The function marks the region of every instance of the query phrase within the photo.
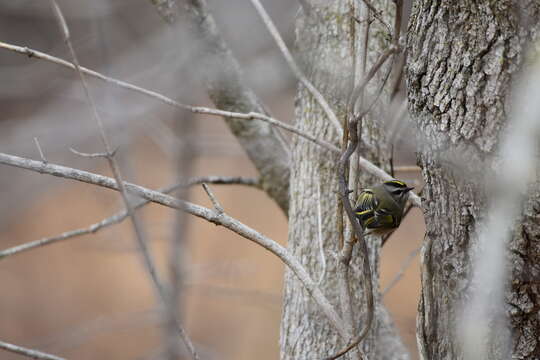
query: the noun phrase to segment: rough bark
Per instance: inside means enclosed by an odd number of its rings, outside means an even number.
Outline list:
[[[422,257],[422,293],[419,306],[417,337],[422,359],[460,359],[462,355],[456,341],[456,316],[470,285],[471,250],[474,243],[478,224],[485,214],[486,204],[486,186],[490,180],[493,155],[506,124],[511,82],[522,65],[526,41],[535,37],[539,16],[537,1],[482,0],[478,1],[419,0],[414,3],[408,30],[408,61],[406,73],[410,112],[419,129],[419,145],[418,161],[426,184],[423,202],[427,231]],[[540,359],[540,313],[538,256],[540,249],[539,194],[537,185],[531,193],[521,221],[510,244],[511,284],[507,291],[507,308],[514,337],[512,351],[512,359]],[[503,345],[494,341],[491,345],[490,359],[507,359]],[[494,331],[507,331],[494,323]]]
[[[340,250],[337,227],[338,191],[337,175],[338,157],[299,138],[294,138],[292,146],[292,158],[290,184],[289,235],[289,249],[298,257],[314,278],[318,279],[322,271],[322,261],[319,250],[318,229],[318,186],[321,190],[322,236],[326,256],[327,268],[320,284],[321,290],[339,310],[341,303],[337,272],[338,268],[336,255]],[[299,12],[296,26],[297,52],[304,65],[303,70],[310,80],[324,95],[341,120],[345,119],[347,98],[352,74],[352,57],[351,44],[353,40],[350,25],[350,4],[355,2],[341,0],[329,2],[312,3],[307,13]],[[340,338],[293,274],[286,270],[281,331],[281,359],[319,359],[333,354],[351,339]],[[376,316],[369,337],[360,346],[369,359],[402,359],[408,356],[395,332],[390,319],[379,302],[378,287],[378,264],[380,245],[379,238],[368,238],[376,297]],[[341,141],[320,107],[301,85],[298,91],[296,105],[296,126],[322,139],[337,144]],[[363,155],[378,165],[386,167],[388,162],[384,139],[377,121],[369,119],[363,125]],[[349,278],[353,316],[351,323],[358,332],[365,314],[364,297],[362,289],[361,257],[355,248]],[[368,67],[388,44],[382,30],[373,28]],[[390,1],[371,1],[388,15],[393,8]],[[362,173],[359,182],[365,185],[380,181]],[[379,347],[382,342],[377,340],[382,323],[387,348]],[[362,37],[357,34],[355,44],[360,47]],[[386,350],[391,349],[396,352],[390,355]]]

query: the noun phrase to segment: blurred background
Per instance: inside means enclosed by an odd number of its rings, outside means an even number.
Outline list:
[[[161,323],[149,278],[142,265],[128,221],[88,235],[0,260],[0,283],[4,286],[0,299],[0,340],[74,359],[158,359],[163,352]],[[205,359],[277,359],[279,355],[279,333],[283,264],[265,251],[233,233],[190,216],[183,239],[185,252],[183,260],[185,286],[181,294],[183,322]],[[201,87],[188,79],[190,45],[179,30],[165,25],[148,0],[59,0],[70,27],[72,40],[82,65],[105,74],[156,91],[181,102],[212,106]],[[193,121],[189,139],[196,152],[192,175],[239,175],[256,178],[256,171],[220,118],[188,115],[142,95],[89,79],[90,88],[114,144],[120,146],[118,157],[126,180],[155,189],[178,181],[178,150],[187,139],[178,122]],[[75,73],[57,65],[0,49],[0,152],[40,159],[33,138],[37,138],[49,162],[111,175],[105,160],[81,158],[69,151],[70,147],[86,152],[103,152],[94,121]],[[123,208],[119,194],[91,186],[0,165],[0,249],[91,225]],[[244,69],[247,81],[279,120],[292,122],[296,82],[249,1],[208,1],[223,34]],[[47,0],[0,1],[0,41],[31,48],[65,59],[71,59]],[[287,239],[287,218],[264,193],[254,188],[215,185],[213,190],[228,213],[285,246]],[[411,353],[416,354],[415,319],[419,288],[418,255],[398,283],[383,297]],[[381,289],[385,288],[401,269],[402,264],[421,243],[424,227],[421,212],[415,208],[382,251]],[[168,242],[177,232],[175,211],[150,204],[140,212],[161,272],[166,272]],[[285,0],[262,1],[287,42],[292,45],[297,2]],[[400,141],[396,165],[415,165],[412,147]],[[190,201],[207,206],[211,205],[203,189],[196,186],[189,190]],[[410,170],[397,176],[412,183],[420,174]],[[0,359],[17,359],[21,357],[0,350]]]

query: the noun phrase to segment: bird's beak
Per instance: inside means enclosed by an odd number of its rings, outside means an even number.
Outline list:
[[[408,192],[414,189],[414,187],[407,187],[406,190],[406,192]]]

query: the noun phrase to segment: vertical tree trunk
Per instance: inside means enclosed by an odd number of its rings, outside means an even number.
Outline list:
[[[475,240],[477,225],[484,215],[486,202],[485,184],[490,180],[489,171],[501,131],[505,126],[511,81],[522,63],[525,42],[535,36],[539,18],[537,1],[484,0],[470,1],[417,0],[414,4],[409,25],[407,79],[410,112],[418,127],[420,148],[418,158],[426,185],[423,201],[427,230],[422,259],[422,293],[419,307],[417,335],[422,359],[460,359],[462,355],[456,341],[456,316],[464,294],[469,287],[471,248]],[[507,295],[508,312],[514,336],[512,359],[540,359],[540,324],[539,319],[538,256],[540,249],[540,229],[538,225],[539,195],[537,186],[528,201],[521,225],[517,227],[511,245],[511,286]],[[510,358],[502,352],[502,344],[492,343],[489,359]],[[494,324],[495,331],[505,331]]]
[[[318,223],[318,204],[321,208],[322,234],[327,267],[320,285],[324,293],[336,307],[340,306],[336,253],[340,250],[337,226],[338,196],[337,169],[338,157],[300,138],[293,138],[290,184],[289,233],[289,248],[301,261],[315,279],[319,279],[323,271],[322,260],[319,248]],[[352,46],[353,40],[360,55],[363,36],[358,33],[353,37],[351,30],[351,7],[356,1],[338,0],[315,5],[308,11],[301,11],[297,20],[297,51],[303,61],[305,74],[324,95],[341,120],[345,119],[353,62]],[[350,340],[340,338],[302,286],[291,272],[286,271],[281,332],[281,359],[319,359],[332,354]],[[320,138],[337,144],[341,141],[318,104],[302,85],[297,93],[296,112],[296,126]],[[376,346],[379,323],[383,322],[385,335],[392,345],[386,344],[396,352],[394,359],[407,357],[403,346],[396,337],[391,321],[379,303],[377,294],[376,305],[383,316],[376,316],[369,338],[361,344],[369,359],[389,358]],[[368,119],[364,121],[362,155],[385,168],[388,164],[388,154],[385,140],[376,121]],[[361,320],[365,314],[365,300],[362,290],[361,257],[355,248],[349,278],[351,286],[353,318],[351,323],[356,330],[364,324]],[[372,25],[370,48],[367,69],[388,45],[389,38],[378,26]],[[378,262],[380,243],[378,238],[368,238],[375,290],[378,295]],[[393,10],[392,1],[372,1],[385,15],[388,21]],[[360,183],[366,185],[380,181],[366,174],[360,174]],[[320,185],[320,200],[317,194]]]

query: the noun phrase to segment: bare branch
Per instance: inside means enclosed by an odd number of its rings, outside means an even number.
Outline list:
[[[386,72],[383,77],[381,81],[376,94],[371,101],[368,106],[364,106],[364,108],[361,113],[356,117],[361,118],[362,118],[368,114],[373,108],[378,101],[384,90],[386,84],[392,72],[394,65],[395,60],[395,56],[392,56],[391,63],[386,70]]]
[[[206,183],[202,183],[202,186],[210,199],[214,207],[214,209],[219,213],[217,214],[222,214],[224,213],[224,209],[223,208],[208,185]]]
[[[89,69],[80,66],[81,71],[86,74],[127,89],[138,92],[157,99],[166,104],[197,113],[234,118],[242,119],[246,120],[257,119],[264,121],[292,132],[336,153],[341,153],[338,148],[298,129],[290,125],[284,123],[260,113],[253,112],[247,113],[239,113],[201,107],[193,107],[179,103],[163,95],[134,85],[123,81],[111,78]],[[35,50],[0,42],[0,47],[8,50],[49,61],[69,68],[74,69],[74,65],[66,61]],[[389,180],[393,178],[390,175],[375,165],[365,158],[359,157],[359,167],[383,180]],[[421,207],[421,201],[418,196],[411,194],[410,199],[417,207]]]
[[[115,155],[117,149],[113,150],[110,154],[108,153],[88,153],[80,152],[75,149],[70,147],[69,150],[73,153],[79,156],[87,158],[107,158]]]
[[[351,96],[351,100],[349,104],[349,112],[355,114],[355,106],[358,98],[362,93],[364,89],[377,72],[388,59],[391,55],[399,51],[399,47],[393,43],[379,58],[362,80],[362,81],[353,91]],[[356,117],[361,117],[360,115]]]
[[[327,268],[325,252],[324,251],[324,241],[322,233],[322,221],[321,198],[321,186],[320,179],[318,179],[317,190],[317,214],[318,236],[318,240],[320,252],[322,266],[321,273],[319,279],[317,283],[320,284],[325,277]]]
[[[190,179],[186,182],[186,186],[188,186],[205,183],[209,184],[220,185],[242,185],[255,187],[261,189],[260,180],[256,178],[249,178],[238,176],[205,176],[201,177],[195,177]]]
[[[372,280],[372,276],[367,245],[363,237],[363,231],[355,216],[349,197],[350,192],[347,185],[346,170],[348,168],[350,156],[355,152],[359,142],[357,128],[359,119],[355,118],[349,124],[349,145],[342,155],[339,164],[339,180],[341,199],[342,203],[360,247],[360,252],[363,258],[363,275],[364,295],[366,298],[366,313],[367,315],[364,326],[360,333],[354,339],[349,342],[349,345],[334,355],[326,358],[325,360],[333,360],[342,356],[358,345],[367,335],[373,321],[374,313],[374,298]],[[352,241],[346,241],[340,254],[340,262],[347,266],[350,262],[352,251]]]
[[[199,113],[233,118],[249,120],[256,119],[264,121],[270,124],[291,132],[308,140],[322,147],[337,153],[340,150],[335,146],[323,140],[317,139],[312,135],[301,130],[291,125],[287,124],[263,114],[253,112],[247,113],[239,113],[207,108],[201,107],[188,107],[189,110],[195,113]]]
[[[16,246],[0,251],[0,261],[4,258],[24,252],[36,248],[49,245],[66,240],[88,234],[93,234],[104,228],[120,223],[128,217],[127,211],[123,210],[111,216],[84,228],[68,231],[56,236],[43,238]],[[216,176],[208,176],[206,177],[196,177],[182,183],[169,186],[158,190],[160,192],[167,194],[175,191],[180,188],[205,183],[220,185],[228,184],[260,187],[258,180],[251,178],[236,177]],[[149,200],[138,199],[133,205],[134,210],[138,209],[150,203]]]
[[[262,102],[256,95],[244,82],[240,65],[225,41],[207,5],[207,0],[186,0],[182,2],[186,11],[183,12],[190,23],[193,37],[198,43],[197,51],[195,55],[197,69],[189,71],[199,71],[200,79],[205,86],[208,94],[217,108],[229,111],[266,113]],[[283,146],[283,141],[279,138],[278,133],[272,126],[260,121],[251,121],[247,123],[241,119],[231,118],[225,118],[226,123],[242,145],[248,156],[259,172],[265,190],[277,203],[284,212],[288,213],[289,196],[290,156],[287,148]]]
[[[47,163],[47,159],[45,157],[41,147],[38,139],[36,138],[38,137],[34,137],[34,142],[38,150],[40,157],[42,161],[42,162]]]
[[[0,348],[6,350],[10,352],[19,354],[33,359],[48,360],[64,360],[66,359],[53,355],[49,354],[36,350],[27,348],[12,344],[0,341]]]
[[[358,148],[359,138],[359,133],[358,129],[361,125],[362,119],[369,110],[371,106],[366,110],[362,110],[359,114],[355,113],[355,106],[358,99],[363,97],[363,93],[366,86],[384,64],[390,56],[399,51],[399,46],[396,39],[390,46],[379,58],[364,77],[361,83],[354,88],[350,95],[348,112],[352,120],[348,121],[349,144],[347,148],[343,153],[340,160],[338,176],[342,203],[360,247],[360,251],[363,257],[364,290],[366,298],[366,307],[367,318],[363,328],[357,336],[343,349],[336,354],[325,360],[331,360],[339,358],[357,346],[367,335],[373,321],[374,313],[374,300],[372,276],[367,245],[363,237],[363,231],[353,212],[349,197],[350,192],[347,185],[347,170],[349,167],[349,160]],[[343,273],[346,274],[346,270],[351,258],[353,246],[353,238],[348,238],[345,242],[340,254],[340,260],[345,266]],[[385,76],[378,95],[375,99],[372,104],[373,105],[382,91],[382,88],[386,82],[391,72],[391,67]],[[360,166],[364,159],[359,156],[358,162]],[[369,2],[365,2],[369,8]]]
[[[120,87],[140,93],[154,98],[168,105],[178,108],[190,111],[194,113],[225,117],[225,118],[249,120],[261,120],[270,124],[291,132],[330,150],[338,152],[337,147],[323,140],[319,140],[313,136],[298,129],[293,126],[261,113],[255,112],[243,113],[188,105],[180,103],[163,95],[114,78],[109,77],[89,69],[82,67],[78,67],[83,73]],[[38,51],[9,44],[0,42],[0,48],[2,48],[24,54],[58,64],[72,69],[76,69],[72,63],[66,61]]]
[[[99,130],[100,136],[107,155],[106,157],[115,179],[125,205],[127,214],[130,218],[135,233],[138,246],[140,251],[147,271],[150,276],[155,288],[158,297],[163,303],[166,310],[176,304],[168,304],[166,290],[158,275],[150,250],[147,245],[142,227],[135,214],[126,190],[118,163],[116,161],[102,121],[90,92],[83,74],[80,68],[78,59],[70,38],[69,30],[65,19],[59,6],[55,0],[50,0],[51,4],[64,35],[64,39],[68,47],[72,57],[74,66],[79,76],[84,90],[85,96],[92,111]],[[185,331],[178,318],[174,316],[174,321],[179,334],[194,360],[200,359],[192,342]],[[171,313],[176,313],[172,310]]]
[[[401,279],[404,275],[406,271],[420,251],[422,247],[421,246],[419,247],[414,249],[403,262],[401,266],[399,271],[393,279],[382,292],[382,296],[384,297]]]
[[[131,183],[125,182],[124,185],[127,191],[152,202],[183,211],[213,223],[224,227],[259,245],[282,260],[295,274],[341,336],[346,339],[351,335],[343,326],[341,318],[298,260],[284,247],[253,229],[226,214],[218,214],[210,209],[185,201],[180,200],[168,195]],[[3,164],[40,173],[87,183],[118,191],[118,186],[115,180],[109,177],[50,163],[44,165],[42,162],[3,153],[0,153],[0,164]]]
[[[341,137],[343,133],[342,125],[324,97],[312,83],[307,78],[300,69],[296,63],[274,24],[262,5],[259,0],[251,0],[252,4],[253,4],[268,30],[274,39],[293,73],[317,101],[336,130],[339,136]]]
[[[389,25],[382,19],[381,15],[381,11],[377,10],[373,4],[368,0],[361,0],[366,6],[366,7],[370,9],[374,18],[378,20],[386,29],[387,30],[389,35],[392,36],[392,31]]]
[[[120,223],[128,217],[127,211],[123,210],[98,222],[84,228],[68,231],[53,237],[49,237],[26,243],[0,251],[0,260],[10,256],[14,255],[36,248],[49,245],[76,237],[84,235],[96,233],[98,231],[109,226]],[[151,202],[147,200],[139,200],[132,206],[135,210]],[[167,193],[171,192],[181,187],[182,185],[177,184],[167,188],[161,189],[160,192]]]

